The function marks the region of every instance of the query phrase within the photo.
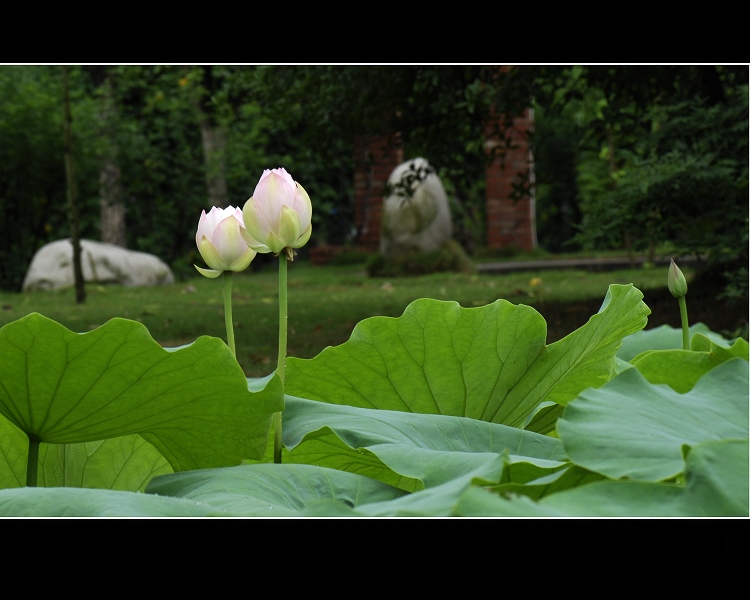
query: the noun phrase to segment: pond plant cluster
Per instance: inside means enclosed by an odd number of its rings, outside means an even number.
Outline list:
[[[206,277],[222,279],[227,341],[205,335],[180,348],[160,347],[143,324],[118,317],[87,333],[75,333],[36,312],[0,328],[0,517],[61,517],[748,517],[748,344],[744,339],[728,340],[699,323],[688,327],[685,278],[673,262],[666,278],[681,315],[682,329],[664,326],[644,331],[650,311],[634,285],[611,285],[599,311],[581,327],[555,343],[546,344],[547,323],[533,307],[501,300],[467,309],[454,302],[422,298],[411,303],[400,317],[369,317],[356,325],[349,340],[310,359],[287,358],[287,263],[310,238],[312,206],[306,191],[283,169],[266,170],[244,208],[213,209],[200,217],[195,241],[208,268],[195,266]],[[264,378],[247,378],[235,358],[231,274],[246,269],[258,252],[279,257],[279,356],[276,370]]]

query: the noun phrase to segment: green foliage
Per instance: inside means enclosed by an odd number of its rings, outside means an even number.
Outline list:
[[[361,135],[398,133],[406,157],[425,156],[440,175],[451,202],[456,239],[470,252],[483,244],[485,235],[484,194],[484,174],[487,163],[492,157],[485,149],[485,128],[492,119],[492,104],[507,110],[506,119],[496,124],[502,141],[506,141],[512,118],[528,107],[528,81],[534,71],[514,70],[512,76],[497,78],[497,66],[331,66],[281,66],[261,68],[261,102],[273,115],[273,121],[280,127],[286,127],[287,135],[271,136],[277,143],[296,144],[311,151],[307,165],[323,165],[310,179],[315,186],[325,182],[329,187],[310,190],[311,198],[320,198],[323,203],[319,218],[324,222],[313,224],[313,239],[317,227],[323,228],[323,239],[331,243],[341,243],[325,229],[336,225],[336,218],[345,217],[350,230],[353,225],[352,187],[354,139]],[[495,151],[501,153],[507,148],[502,142]],[[337,210],[333,213],[327,203],[329,198]]]
[[[260,458],[264,453],[272,413],[284,407],[279,378],[270,378],[263,392],[249,393],[245,377],[226,345],[216,338],[203,337],[187,347],[166,350],[157,344],[140,323],[117,318],[86,334],[77,334],[36,313],[0,328],[0,361],[3,366],[3,382],[0,388],[0,424],[5,452],[5,464],[0,467],[0,480],[2,487],[16,487],[26,480],[26,458],[34,444],[54,444],[60,451],[40,451],[42,480],[54,486],[55,482],[105,482],[117,489],[116,481],[130,481],[133,489],[141,489],[149,477],[163,469],[165,459],[174,471],[239,464],[243,458]],[[125,441],[84,447],[83,443],[139,435],[148,445],[131,437]],[[123,460],[112,460],[113,455],[123,456]]]
[[[667,383],[671,388],[680,393],[687,393],[702,376],[715,367],[735,357],[748,359],[748,342],[742,338],[738,339],[730,346],[723,340],[716,341],[705,335],[692,335],[690,351],[680,350],[672,350],[668,352],[649,350],[643,352],[634,358],[631,362],[651,383]],[[674,367],[679,365],[679,369],[667,370],[668,366]]]
[[[186,67],[122,66],[114,68],[116,104],[120,111],[115,139],[119,149],[118,162],[122,172],[123,195],[125,200],[128,245],[131,249],[155,254],[171,265],[188,251],[196,254],[194,233],[201,210],[208,207],[200,133],[192,96],[189,73]],[[188,264],[182,267],[177,263],[174,270],[178,276],[186,274]]]
[[[369,257],[366,265],[368,274],[372,277],[404,277],[422,275],[439,272],[471,273],[475,271],[474,265],[461,245],[451,238],[439,251],[430,253],[414,252],[404,255],[388,258],[377,252]]]
[[[268,160],[277,160],[267,149],[267,119],[257,103],[241,91],[253,82],[253,69],[234,67],[210,67],[205,78],[203,69],[180,66],[112,66],[71,68],[74,147],[84,237],[99,239],[99,177],[104,156],[112,157],[120,172],[119,184],[125,209],[127,245],[132,249],[155,254],[170,264],[177,276],[190,276],[198,256],[193,236],[200,211],[207,208],[206,167],[201,135],[199,106],[207,107],[214,125],[228,131],[225,152],[228,195],[233,205],[242,206],[253,190]],[[8,229],[5,249],[14,260],[0,260],[0,288],[18,290],[34,252],[46,242],[68,236],[62,142],[62,103],[58,67],[0,67],[4,117],[0,123],[0,134],[12,143],[3,146],[0,182],[0,206]]]
[[[684,471],[685,461],[682,445],[687,442],[695,444],[711,440],[741,440],[747,436],[748,403],[737,391],[747,378],[740,370],[747,367],[746,360],[735,359],[712,369],[689,390],[679,393],[667,387],[649,386],[638,368],[628,369],[600,389],[586,389],[558,422],[557,428],[568,454],[577,464],[615,479],[626,477],[635,481],[659,481],[674,478]],[[603,445],[620,450],[619,457],[595,449]],[[660,423],[659,431],[649,435],[642,434],[654,423]],[[720,414],[722,418],[705,418],[710,411]],[[628,400],[637,396],[640,401],[636,407]],[[661,421],[664,410],[671,416],[667,421]],[[602,421],[612,424],[608,430],[602,428]]]
[[[747,296],[747,281],[732,274],[747,266],[748,126],[747,70],[724,67],[682,67],[673,69],[633,67],[620,69],[578,68],[570,71],[577,76],[569,91],[584,82],[583,89],[597,94],[577,98],[573,101],[589,109],[581,119],[589,126],[588,139],[584,139],[578,164],[583,216],[577,241],[587,248],[607,248],[622,246],[639,251],[670,241],[676,253],[706,255],[709,267],[729,272],[730,286],[723,294]]]
[[[197,254],[193,239],[196,217],[208,206],[206,181],[217,165],[208,165],[200,130],[208,123],[227,143],[215,153],[225,161],[228,202],[241,206],[251,194],[263,169],[284,166],[308,191],[314,203],[312,245],[356,243],[353,198],[354,141],[359,135],[399,131],[406,157],[422,155],[435,167],[450,197],[456,239],[470,255],[480,251],[485,241],[485,168],[489,160],[507,151],[514,118],[530,106],[536,107],[535,152],[539,241],[546,250],[626,247],[634,251],[668,240],[681,252],[705,252],[730,281],[723,293],[742,298],[747,256],[734,250],[747,246],[747,214],[743,214],[747,191],[747,68],[732,66],[530,66],[502,68],[492,65],[201,65],[115,65],[71,67],[75,153],[84,237],[99,237],[99,177],[104,156],[112,157],[120,169],[128,246],[166,259],[178,276],[190,276]],[[0,184],[0,207],[5,244],[0,262],[0,288],[17,291],[32,254],[45,242],[67,236],[61,139],[61,108],[59,69],[53,66],[0,66],[2,97]],[[501,143],[489,153],[484,143],[490,133]]]
[[[571,334],[548,344],[548,324],[536,309],[503,299],[529,289],[528,274],[510,284],[501,279],[471,283],[441,274],[439,295],[459,280],[468,305],[418,298],[399,317],[377,316],[359,322],[348,341],[308,359],[289,357],[285,391],[278,376],[249,381],[223,341],[205,336],[179,349],[163,349],[141,324],[119,318],[97,327],[117,296],[98,289],[99,312],[74,313],[83,334],[33,313],[0,328],[0,514],[37,516],[748,516],[748,348],[745,340],[729,340],[694,327],[689,351],[680,349],[678,330],[643,332],[649,310],[634,285],[611,285],[600,310]],[[543,210],[577,201],[554,184],[571,176],[571,140],[575,139],[583,239],[593,245],[671,243],[683,250],[707,253],[724,277],[747,273],[747,69],[726,67],[620,67],[510,68],[502,76],[497,66],[242,67],[107,67],[117,114],[102,118],[102,73],[96,68],[72,69],[78,170],[89,235],[95,231],[100,158],[114,152],[122,168],[131,246],[189,266],[197,213],[206,205],[206,176],[213,171],[201,149],[202,124],[227,132],[228,185],[233,204],[244,202],[263,167],[284,166],[320,201],[313,227],[320,242],[346,242],[351,234],[352,141],[361,132],[402,131],[407,155],[426,155],[446,182],[468,240],[481,229],[481,177],[484,167],[484,128],[493,108],[506,116],[495,133],[507,141],[508,121],[535,97],[554,125],[554,98],[581,130],[564,130],[560,144],[566,167],[543,182]],[[17,287],[21,263],[45,236],[60,237],[66,226],[56,68],[0,68],[0,134],[11,142],[0,157],[0,203],[7,246],[0,285]],[[428,285],[419,278],[404,280],[398,301],[391,300],[395,285],[361,280],[355,295],[348,283],[311,267],[308,274],[324,287],[290,304],[296,327],[327,340],[327,326],[306,317],[310,298],[326,305],[331,329],[362,313],[391,315]],[[275,296],[250,272],[235,321],[254,337],[275,338]],[[173,340],[190,331],[189,316],[172,297],[166,317],[146,301],[137,302],[138,318],[160,322]],[[284,408],[284,465],[266,464],[270,415]],[[218,304],[198,282],[181,290],[219,322]],[[543,283],[581,292],[583,276],[550,274]],[[540,144],[540,158],[554,162],[553,145]],[[25,480],[49,487],[21,487]]]
[[[582,324],[588,311],[595,311],[610,282],[632,283],[641,290],[655,313],[652,324],[672,323],[669,318],[680,316],[673,298],[667,291],[665,300],[660,297],[666,282],[666,274],[660,269],[628,269],[613,271],[593,271],[554,268],[492,275],[445,272],[416,277],[384,280],[367,276],[364,264],[318,267],[298,257],[290,266],[290,355],[308,359],[328,347],[346,342],[356,322],[374,315],[398,316],[415,299],[422,297],[457,301],[463,306],[481,306],[502,298],[535,306],[548,320],[548,340],[557,341]],[[125,288],[120,286],[87,285],[86,305],[77,306],[68,290],[26,293],[0,293],[0,326],[34,312],[42,313],[76,332],[89,331],[118,316],[141,321],[160,344],[167,346],[182,345],[202,335],[224,338],[226,334],[221,309],[221,294],[217,293],[216,283],[197,274],[187,282],[154,287]],[[278,260],[271,257],[271,263],[233,276],[234,312],[238,361],[248,377],[266,376],[275,365],[278,312],[275,302],[278,292]],[[714,300],[707,301],[700,293],[702,288],[693,283],[694,270],[686,267],[685,272],[690,288],[689,313],[727,337],[747,320],[747,305],[734,305],[722,300],[718,311]],[[542,285],[534,286],[531,278],[540,278]]]
[[[536,180],[536,223],[539,246],[550,252],[574,251],[580,246],[573,240],[581,221],[579,191],[576,179],[576,171],[579,137],[572,119],[553,115],[545,116],[543,107],[536,106],[534,116],[534,130],[533,139]]]
[[[284,464],[259,463],[251,456],[238,465],[234,454],[225,466],[211,466],[202,460],[227,450],[226,430],[248,442],[278,406],[279,379],[234,381],[237,367],[210,338],[171,352],[157,347],[137,324],[120,321],[80,336],[36,315],[2,328],[2,365],[15,365],[5,379],[0,403],[6,431],[0,451],[2,473],[7,473],[28,448],[25,428],[62,443],[46,443],[41,482],[52,487],[18,487],[17,479],[2,478],[0,513],[5,516],[322,516],[375,517],[379,516],[748,517],[748,344],[724,340],[712,333],[694,333],[690,352],[668,348],[680,331],[641,332],[649,312],[635,287],[612,285],[598,314],[564,340],[546,346],[544,318],[532,308],[503,301],[467,310],[452,302],[418,299],[399,318],[375,317],[359,323],[348,342],[309,360],[290,358],[284,412]],[[157,428],[167,455],[189,449],[197,463],[187,470],[159,475],[137,452],[147,447],[124,430]],[[154,392],[162,398],[189,393],[189,400],[146,414],[138,410]],[[670,375],[695,365],[692,354],[715,356],[684,381]],[[106,394],[105,381],[122,378],[129,399]],[[645,350],[629,362],[617,351],[624,339]],[[35,390],[31,408],[15,399],[29,383]],[[148,377],[171,363],[175,378]],[[112,444],[74,441],[101,436]],[[46,358],[54,366],[51,372],[36,369]],[[142,471],[123,467],[130,455]],[[127,370],[128,358],[148,369]],[[16,372],[22,362],[30,365],[29,376]],[[117,416],[97,418],[96,406]],[[34,414],[35,426],[26,425],[25,413]],[[183,436],[177,420],[193,432]],[[46,352],[35,351],[34,343],[44,343]],[[59,382],[56,394],[45,392]]]
[[[0,66],[0,159],[0,232],[3,242],[0,252],[0,289],[19,290],[27,268],[34,254],[45,242],[69,236],[63,145],[63,103],[60,68],[52,66]],[[87,137],[80,132],[90,117],[91,107],[81,87],[82,75],[79,69],[71,69],[72,100],[75,104],[73,115],[75,165],[82,217],[81,228],[83,235],[91,235],[95,228],[97,212],[92,210],[97,201],[97,177]]]
[[[521,427],[544,399],[564,405],[582,389],[603,384],[609,377],[609,365],[623,337],[642,328],[650,311],[642,302],[642,294],[633,287],[612,285],[601,313],[591,318],[585,332],[579,331],[552,345],[545,346],[546,324],[540,314],[530,307],[501,300],[483,307],[464,309],[457,304],[425,299],[413,302],[400,318],[374,317],[358,324],[347,344],[325,350],[315,359],[305,360],[289,358],[287,368],[286,392],[291,395],[353,406],[461,416]],[[617,311],[607,310],[611,305],[629,309],[624,323]],[[354,364],[359,364],[357,382],[348,381],[345,373],[354,371]],[[496,377],[486,378],[487,371],[497,373]],[[580,336],[585,336],[587,343],[581,344]],[[518,335],[525,341],[520,345]]]
[[[341,245],[351,241],[354,224],[353,184],[354,172],[353,136],[359,133],[350,113],[353,98],[345,96],[351,91],[345,86],[350,74],[348,70],[338,71],[333,67],[272,66],[257,68],[253,88],[253,94],[265,118],[263,131],[268,141],[265,149],[267,168],[283,167],[305,187],[313,203],[311,245]]]
[[[366,263],[370,258],[372,253],[365,251],[348,248],[344,248],[343,251],[337,253],[331,258],[328,264],[333,265],[345,266],[350,265],[361,265]]]

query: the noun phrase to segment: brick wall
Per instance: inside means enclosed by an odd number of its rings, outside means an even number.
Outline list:
[[[512,143],[503,160],[498,156],[486,170],[486,185],[487,247],[491,249],[514,248],[528,251],[537,247],[533,185],[531,194],[517,201],[512,200],[513,184],[517,179],[518,174],[528,171],[533,184],[533,163],[528,142],[528,133],[533,125],[533,111],[527,110],[521,117],[514,120],[510,135]],[[488,150],[499,142],[489,136],[486,145]]]
[[[371,251],[379,251],[382,210],[382,193],[388,178],[394,168],[403,162],[403,151],[398,142],[397,136],[379,135],[377,136],[360,136],[356,138],[354,146],[355,158],[354,192],[355,196],[355,222],[357,229],[356,245],[360,248]]]
[[[492,249],[513,248],[529,250],[537,247],[534,203],[532,195],[516,202],[511,199],[512,185],[518,174],[530,170],[533,183],[533,166],[527,136],[533,125],[533,111],[526,111],[523,116],[515,120],[511,133],[512,149],[507,151],[504,162],[497,158],[486,170],[486,182],[487,246]],[[356,239],[355,243],[358,248],[371,251],[379,250],[383,189],[392,170],[403,162],[403,151],[394,136],[380,135],[376,136],[359,136],[355,141],[355,172],[354,179]],[[489,136],[486,145],[488,149],[498,142]]]

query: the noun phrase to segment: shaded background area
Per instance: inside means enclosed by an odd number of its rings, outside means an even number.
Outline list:
[[[699,275],[690,283],[687,296],[688,319],[691,326],[701,322],[717,333],[729,339],[748,336],[748,302],[742,298],[717,300],[714,291],[721,281],[704,273]],[[557,341],[587,322],[590,317],[598,311],[601,305],[601,299],[592,299],[573,302],[561,302],[541,300],[533,306],[545,317],[548,325],[548,342]],[[648,318],[646,329],[651,329],[663,325],[681,329],[680,313],[678,303],[665,286],[664,289],[644,289],[644,302],[652,311]]]
[[[365,138],[396,144],[402,158],[426,157],[442,179],[451,203],[455,241],[474,259],[491,250],[504,259],[536,239],[535,251],[546,253],[619,251],[654,256],[667,246],[673,255],[706,255],[708,267],[734,273],[728,284],[747,301],[748,263],[748,65],[295,65],[70,65],[71,151],[75,169],[81,236],[157,255],[168,263],[178,278],[192,278],[198,255],[193,234],[202,208],[244,204],[265,168],[285,167],[313,198],[313,233],[299,260],[326,246],[356,248],[378,231],[365,231],[356,200],[363,184],[375,211],[382,197],[383,159],[395,146],[374,149],[357,143]],[[0,290],[18,291],[33,254],[46,242],[69,237],[73,228],[67,205],[60,65],[0,65]],[[252,269],[272,262],[259,256]]]

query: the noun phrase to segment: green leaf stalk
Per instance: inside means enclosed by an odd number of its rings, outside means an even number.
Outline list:
[[[283,387],[285,380],[285,368],[287,344],[287,320],[288,316],[287,305],[287,252],[282,251],[279,255],[279,335],[278,354],[277,371]],[[273,416],[274,454],[274,463],[281,464],[282,439],[282,412],[276,412]]]
[[[225,323],[227,335],[227,344],[236,359],[236,355],[235,342],[233,328],[232,303],[232,284],[231,271],[226,271],[223,273],[224,279],[224,288],[223,293],[224,307]]]
[[[690,350],[690,345],[689,326],[685,296],[688,288],[684,275],[673,260],[671,260],[668,275],[668,287],[673,296],[677,298],[680,310],[683,345],[683,350]]]

